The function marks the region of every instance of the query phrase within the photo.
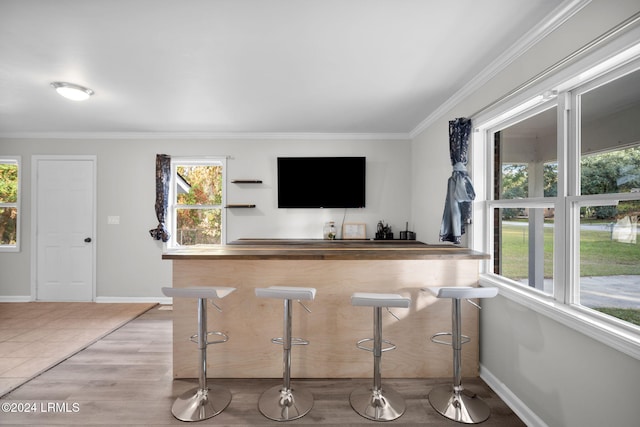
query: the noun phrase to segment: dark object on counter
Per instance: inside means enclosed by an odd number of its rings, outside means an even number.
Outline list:
[[[378,240],[393,240],[393,232],[391,228],[392,227],[387,224],[383,224],[381,220],[377,225],[377,230],[375,235],[375,239]]]
[[[416,233],[411,231],[401,231],[400,234],[400,240],[416,240]]]

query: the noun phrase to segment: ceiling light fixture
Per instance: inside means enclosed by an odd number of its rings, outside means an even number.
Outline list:
[[[91,95],[95,94],[93,90],[82,86],[70,83],[64,82],[52,82],[51,85],[60,95],[68,99],[76,101],[80,101],[88,99]]]

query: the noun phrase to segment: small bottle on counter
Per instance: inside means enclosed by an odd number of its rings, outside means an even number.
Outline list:
[[[330,221],[330,222],[325,223],[323,231],[323,238],[326,240],[335,240],[337,235],[337,232],[334,221]]]

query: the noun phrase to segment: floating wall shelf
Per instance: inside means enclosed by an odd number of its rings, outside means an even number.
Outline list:
[[[262,180],[252,179],[235,179],[230,182],[236,184],[262,184]],[[228,208],[254,208],[257,206],[254,204],[230,204],[224,207]]]

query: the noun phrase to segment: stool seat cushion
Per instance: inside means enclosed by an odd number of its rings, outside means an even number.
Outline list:
[[[494,287],[426,287],[421,290],[430,292],[438,298],[474,299],[475,298],[494,298],[498,293],[498,289]]]
[[[288,299],[295,300],[314,300],[316,292],[316,288],[302,287],[272,286],[265,288],[256,288],[255,293],[257,297],[266,298]]]
[[[175,287],[163,287],[162,290],[163,294],[169,297],[196,298],[214,299],[215,298],[223,298],[237,289],[235,288],[229,287],[205,286],[199,287],[173,288]]]
[[[409,308],[411,299],[398,294],[374,293],[354,293],[351,297],[351,302],[353,306],[391,307]]]

